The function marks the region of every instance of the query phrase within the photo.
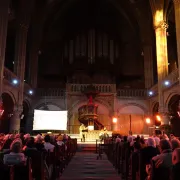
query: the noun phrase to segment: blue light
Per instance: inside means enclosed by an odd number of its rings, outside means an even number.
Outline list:
[[[15,85],[17,85],[18,84],[18,80],[17,79],[13,79],[12,83]]]

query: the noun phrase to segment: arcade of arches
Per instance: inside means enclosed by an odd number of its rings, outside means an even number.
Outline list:
[[[148,134],[150,128],[163,125],[171,127],[174,134],[180,137],[180,91],[179,87],[180,61],[180,1],[164,0],[128,0],[124,1],[112,0],[65,0],[20,0],[16,1],[8,0],[0,2],[0,90],[2,107],[4,112],[0,119],[0,132],[16,131],[27,132],[32,132],[34,109],[58,111],[59,110],[68,110],[68,120],[67,133],[78,134],[80,123],[92,123],[92,114],[95,129],[105,128],[109,131],[117,131],[123,134],[127,134],[131,131],[136,134]],[[146,124],[146,117],[152,118],[150,124]],[[157,122],[156,118],[157,114],[161,116],[161,122]],[[117,117],[117,123],[112,122],[113,117]]]

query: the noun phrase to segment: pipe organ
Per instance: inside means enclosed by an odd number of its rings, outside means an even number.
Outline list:
[[[64,48],[62,58],[63,56],[63,61],[68,59],[69,64],[71,64],[75,61],[79,59],[80,60],[86,59],[89,65],[90,64],[94,64],[99,58],[103,58],[107,60],[110,64],[114,64],[114,61],[119,58],[119,45],[116,41],[116,40],[109,36],[107,33],[103,32],[97,31],[95,29],[91,29],[87,32],[83,32],[78,34],[73,38],[64,42]]]

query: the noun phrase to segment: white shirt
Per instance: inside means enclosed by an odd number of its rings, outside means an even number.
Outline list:
[[[51,153],[52,151],[53,153],[54,149],[55,146],[48,142],[45,142],[44,144],[44,148],[48,151],[49,149]]]

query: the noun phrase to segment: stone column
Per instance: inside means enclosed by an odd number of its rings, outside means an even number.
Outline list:
[[[11,123],[10,128],[11,132],[16,131],[16,132],[20,130],[20,116],[22,112],[23,108],[24,88],[24,80],[25,68],[26,54],[26,50],[27,34],[28,28],[27,24],[20,23],[18,26],[16,36],[15,55],[15,62],[14,71],[15,73],[19,79],[19,89],[17,103],[15,106],[14,113]]]
[[[37,82],[38,66],[38,62],[39,54],[38,50],[32,50],[31,53],[33,54],[30,54],[30,61],[31,61],[29,65],[30,67],[29,77],[28,77],[30,81],[30,83],[34,89],[35,88],[37,87]]]
[[[1,100],[1,96],[3,91],[2,86],[3,88],[3,81],[4,65],[5,57],[6,41],[7,34],[8,20],[8,16],[9,4],[9,0],[3,0],[5,1],[0,1],[0,102]]]
[[[23,106],[21,105],[16,104],[14,108],[13,116],[12,116],[10,124],[10,132],[13,133],[19,133],[20,129],[20,118],[22,117],[20,117],[23,110]]]
[[[176,33],[177,47],[178,64],[178,68],[179,76],[180,76],[180,0],[173,0],[174,4],[175,14],[175,18],[176,24],[175,22],[176,26]],[[179,84],[180,82],[180,78],[179,79]]]
[[[144,68],[145,84],[145,88],[147,88],[147,89],[151,87],[152,87],[153,83],[153,61],[152,50],[152,46],[148,45],[144,45],[143,49],[144,53]]]
[[[162,125],[164,125],[169,124],[169,123],[166,117],[164,117],[165,115],[165,110],[166,112],[164,105],[164,101],[163,86],[163,82],[164,78],[168,75],[168,62],[167,45],[167,35],[166,31],[168,27],[167,23],[166,22],[162,20],[163,21],[156,22],[155,27],[156,41],[156,45],[157,63],[158,83],[158,92],[159,108],[159,112],[162,116]]]
[[[32,110],[30,110],[30,113],[29,111],[27,119],[25,129],[26,132],[31,134],[32,133],[33,125],[33,119],[34,115]]]

